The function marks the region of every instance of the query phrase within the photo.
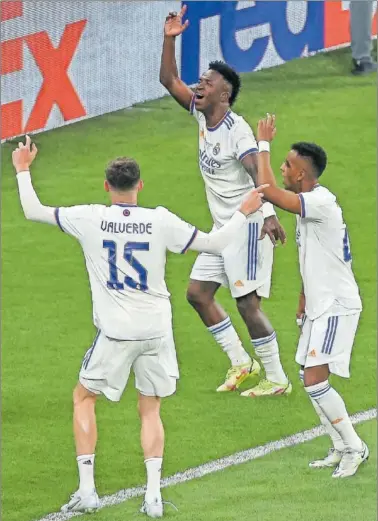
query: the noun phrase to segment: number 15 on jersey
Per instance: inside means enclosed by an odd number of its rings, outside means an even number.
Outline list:
[[[138,276],[138,281],[127,275],[125,275],[122,283],[119,279],[119,272],[123,273],[117,266],[117,245],[114,241],[104,240],[103,243],[103,248],[108,249],[109,279],[107,282],[108,289],[119,290],[123,290],[127,286],[133,289],[144,291],[148,290],[147,279],[148,272],[145,267],[134,257],[133,252],[136,251],[149,251],[149,242],[127,242],[124,246],[123,258],[135,271]]]

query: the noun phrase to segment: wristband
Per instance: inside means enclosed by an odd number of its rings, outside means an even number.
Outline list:
[[[261,152],[270,152],[270,143],[267,141],[261,140],[263,141],[259,141],[258,146],[258,151]]]
[[[272,216],[276,216],[276,213],[274,207],[271,203],[266,201],[263,205],[262,208],[262,212],[264,220],[265,219]]]

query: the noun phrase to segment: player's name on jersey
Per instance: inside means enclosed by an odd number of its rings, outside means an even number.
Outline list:
[[[137,223],[129,222],[128,223],[112,222],[104,221],[104,219],[101,223],[101,227],[102,231],[113,233],[139,234],[152,234],[152,223],[145,223],[141,222]]]

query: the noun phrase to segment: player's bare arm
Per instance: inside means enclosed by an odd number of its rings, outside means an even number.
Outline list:
[[[164,39],[160,72],[160,82],[169,92],[180,105],[189,111],[191,101],[193,96],[193,92],[180,78],[178,72],[175,55],[175,41],[176,37],[185,31],[189,24],[187,19],[183,24],[182,20],[187,10],[187,6],[185,4],[179,13],[171,12],[166,18],[164,29]]]
[[[270,186],[264,192],[265,199],[282,209],[295,214],[301,214],[301,204],[298,194],[279,188],[276,181],[271,165],[269,151],[259,151],[258,156],[258,184],[269,184]],[[258,124],[258,134],[259,150],[261,150],[260,142],[272,142],[276,133],[275,116],[267,115],[266,119],[261,119]]]
[[[273,244],[276,245],[276,241],[280,241],[283,245],[286,241],[286,234],[284,229],[281,225],[276,215],[273,215],[265,218],[260,237],[261,241],[266,235],[268,235]],[[257,154],[252,153],[245,156],[241,161],[244,167],[253,180],[255,186],[259,186],[258,179],[258,161]]]

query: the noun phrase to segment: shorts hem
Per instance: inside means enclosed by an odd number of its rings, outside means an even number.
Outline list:
[[[109,400],[113,402],[119,402],[121,398],[123,393],[120,394],[122,395],[113,395],[110,393],[105,389],[99,389],[91,388],[88,384],[88,380],[82,377],[79,377],[79,381],[84,388],[90,392],[98,396],[102,394],[103,395]]]
[[[227,283],[223,280],[223,281],[216,277],[203,277],[199,275],[200,276],[194,276],[191,274],[190,273],[189,279],[194,281],[207,282],[212,282],[220,284],[223,287],[227,288],[229,287]]]
[[[350,371],[346,370],[342,370],[337,367],[335,367],[335,363],[331,362],[327,363],[321,362],[319,360],[319,363],[314,363],[310,365],[305,362],[303,363],[297,360],[296,359],[296,363],[305,369],[307,368],[318,367],[324,365],[328,365],[329,371],[331,374],[342,378],[349,379],[350,377]]]
[[[261,282],[249,281],[244,281],[244,288],[240,289],[230,289],[231,296],[235,299],[238,298],[243,297],[251,293],[256,292],[257,295],[262,298],[270,298],[270,278]],[[269,290],[264,288],[269,284]]]

